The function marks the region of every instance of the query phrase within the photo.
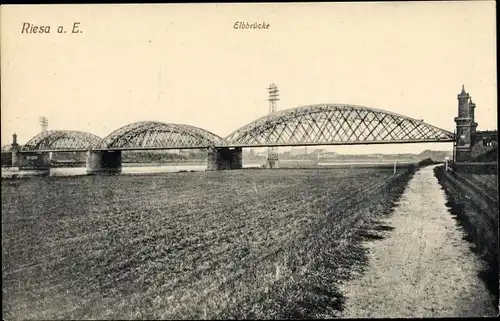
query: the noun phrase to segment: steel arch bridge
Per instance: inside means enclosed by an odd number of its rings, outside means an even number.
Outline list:
[[[331,145],[379,144],[384,143],[411,143],[434,142],[454,142],[454,134],[450,132],[409,117],[378,109],[360,106],[343,104],[319,104],[305,106],[279,111],[260,118],[238,129],[229,135],[221,142],[221,146],[232,147],[261,147],[284,146]]]
[[[171,149],[208,148],[217,145],[222,139],[222,138],[206,130],[194,126],[179,124],[165,123],[154,121],[141,121],[124,126],[116,130],[101,140],[94,148],[98,150],[102,149],[109,150],[140,150],[163,149]]]
[[[453,142],[455,138],[453,133],[412,118],[379,109],[345,104],[319,104],[278,111],[260,118],[238,129],[224,138],[206,130],[189,125],[166,123],[155,121],[142,121],[123,126],[102,139],[94,134],[79,131],[63,130],[50,130],[39,134],[31,139],[22,147],[21,151],[83,151],[91,149],[96,150],[140,150],[163,149],[202,149],[216,147],[262,147],[285,146],[373,144],[439,142]]]
[[[100,137],[91,133],[78,131],[66,130],[49,130],[38,134],[31,139],[22,147],[21,151],[78,151],[91,149],[101,141]]]

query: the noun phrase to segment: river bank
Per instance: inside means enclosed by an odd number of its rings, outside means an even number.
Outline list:
[[[159,173],[180,172],[203,171],[207,170],[207,163],[199,162],[179,162],[175,163],[123,163],[121,174],[125,175],[130,174],[142,174]],[[30,170],[20,169],[16,167],[2,167],[1,172],[2,179],[19,178],[27,178],[37,176],[78,176],[87,175],[85,164],[78,166],[74,165],[67,167],[51,167],[50,169],[36,170]],[[289,163],[284,166],[272,170],[278,170],[307,169],[313,170],[326,169],[343,169],[347,170],[356,168],[360,169],[379,168],[387,168],[394,169],[394,164],[383,163],[329,163],[314,165],[315,164]],[[263,164],[245,163],[242,169],[255,170],[263,170]],[[395,166],[396,171],[404,171],[416,165],[407,163],[400,163]]]
[[[343,300],[337,285],[351,274],[353,269],[363,257],[358,236],[366,225],[389,209],[406,184],[412,172],[397,172],[379,167],[370,169],[269,170],[203,171],[191,173],[170,173],[146,176],[130,175],[69,177],[64,179],[36,179],[2,182],[2,208],[4,308],[6,319],[217,319],[319,318],[338,316]]]

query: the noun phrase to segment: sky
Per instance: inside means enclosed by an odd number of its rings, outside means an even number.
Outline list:
[[[58,5],[2,6],[0,15],[1,69],[1,144],[10,143],[14,132],[18,135],[18,142],[24,143],[40,132],[39,115],[49,118],[49,129],[84,130],[102,137],[129,123],[146,120],[188,124],[206,129],[223,137],[242,126],[268,113],[267,88],[270,83],[276,83],[280,91],[279,109],[323,103],[343,103],[377,108],[412,117],[450,131],[455,127],[453,119],[457,114],[457,97],[463,83],[475,102],[478,130],[497,129],[495,1],[467,2],[305,3],[256,4]],[[420,152],[425,149],[450,150],[453,145],[428,143],[368,146],[333,146],[327,149],[341,153],[388,152]],[[237,21],[269,23],[269,28],[264,30],[240,30],[232,28]],[[22,33],[23,22],[52,27],[49,34]],[[82,33],[72,33],[73,22],[79,22],[78,29]],[[59,24],[66,28],[67,33],[57,34]]]

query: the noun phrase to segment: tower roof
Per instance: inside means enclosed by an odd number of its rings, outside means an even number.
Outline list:
[[[462,85],[462,90],[460,94],[458,95],[461,97],[467,97],[468,95],[468,94],[465,90],[464,85]]]

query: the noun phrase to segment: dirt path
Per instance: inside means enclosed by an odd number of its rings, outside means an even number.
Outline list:
[[[477,275],[482,263],[471,251],[468,243],[463,239],[463,233],[447,209],[445,195],[433,173],[432,167],[427,167],[418,171],[411,180],[394,212],[384,223],[394,228],[385,239],[366,243],[369,250],[369,266],[363,274],[343,286],[342,291],[347,298],[343,317],[454,317],[479,316],[496,316],[497,311],[492,302],[493,298]]]

